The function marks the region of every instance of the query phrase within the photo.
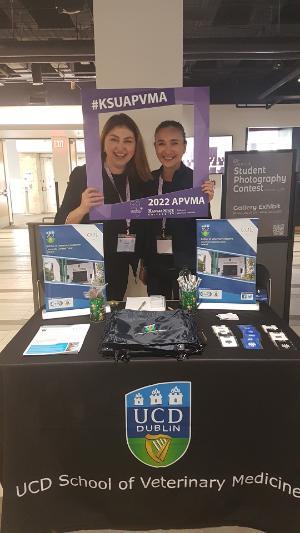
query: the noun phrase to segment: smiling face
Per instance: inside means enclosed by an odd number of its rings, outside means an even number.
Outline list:
[[[158,130],[155,136],[155,140],[154,147],[155,145],[156,154],[159,160],[165,169],[172,170],[177,170],[180,166],[182,157],[186,150],[186,144],[183,137],[182,133],[178,128],[174,127],[166,127]]]
[[[104,142],[104,151],[106,155],[106,163],[113,174],[114,173],[122,173],[125,169],[127,164],[135,154],[136,144],[134,133],[128,128],[124,126],[117,126],[112,128],[106,136]]]

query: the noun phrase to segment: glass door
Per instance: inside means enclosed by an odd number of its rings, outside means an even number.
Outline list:
[[[9,199],[9,192],[6,180],[4,165],[3,150],[3,145],[0,140],[0,228],[8,226],[11,222],[10,218]]]
[[[70,138],[69,142],[70,150],[71,169],[73,170],[76,166],[80,166],[86,164],[84,139],[82,138]]]
[[[55,185],[53,166],[52,154],[40,154],[40,174],[41,184],[43,203],[43,213],[55,213],[57,210],[56,200]]]
[[[25,214],[39,214],[43,212],[42,190],[40,176],[39,154],[33,153],[19,153],[19,162],[21,179],[23,182],[25,193]]]

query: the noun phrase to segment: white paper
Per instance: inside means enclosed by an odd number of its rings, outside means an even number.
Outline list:
[[[222,314],[217,314],[216,316],[221,320],[239,320],[239,318],[237,314],[231,313],[226,313]]]
[[[127,297],[126,302],[126,309],[146,311],[166,311],[166,304],[165,297],[161,295],[154,295],[147,297]]]
[[[65,353],[69,354],[71,353],[76,354],[80,351],[86,335],[90,326],[89,324],[75,324],[73,325],[50,325],[41,326],[29,345],[24,352],[23,355],[33,356],[36,355],[48,355]]]

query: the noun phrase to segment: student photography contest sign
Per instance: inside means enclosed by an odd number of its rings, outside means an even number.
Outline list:
[[[259,237],[287,237],[289,233],[289,211],[292,183],[294,151],[290,150],[281,150],[277,151],[253,152],[232,152],[227,154],[225,168],[225,192],[222,213],[224,218],[256,217],[260,219],[259,232]]]

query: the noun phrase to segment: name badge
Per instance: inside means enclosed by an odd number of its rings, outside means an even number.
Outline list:
[[[172,238],[171,236],[167,236],[164,238],[158,237],[157,240],[157,253],[160,254],[171,254],[173,253],[172,244]]]
[[[136,235],[132,234],[118,234],[117,252],[134,252],[135,250]]]

